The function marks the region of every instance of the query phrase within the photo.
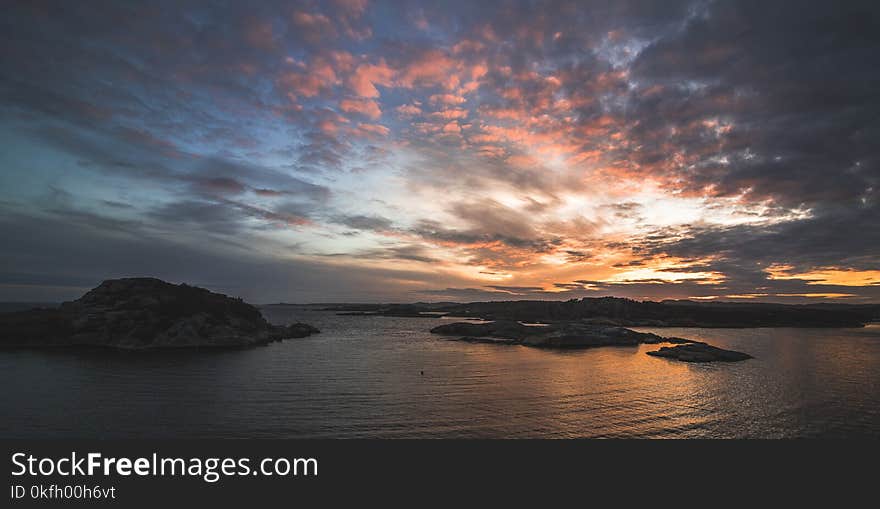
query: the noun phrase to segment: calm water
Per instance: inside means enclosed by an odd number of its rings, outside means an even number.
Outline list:
[[[750,352],[756,359],[734,364],[694,365],[650,357],[643,353],[658,346],[603,348],[572,352],[453,342],[425,332],[444,320],[436,318],[339,317],[329,313],[287,307],[266,311],[272,322],[300,320],[319,326],[323,334],[247,350],[138,353],[95,351],[0,351],[0,437],[633,437],[761,437],[880,436],[880,325],[857,329],[639,329],[709,341],[715,345]]]

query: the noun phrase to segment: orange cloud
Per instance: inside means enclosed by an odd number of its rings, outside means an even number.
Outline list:
[[[459,95],[451,94],[434,94],[429,97],[429,101],[435,104],[441,103],[448,105],[457,105],[466,102],[465,98]]]
[[[410,104],[406,104],[397,107],[396,110],[400,115],[405,116],[416,116],[422,114],[422,110],[418,106]]]
[[[288,57],[287,62],[297,69],[283,72],[277,81],[278,86],[284,89],[287,94],[296,97],[314,97],[340,83],[339,74],[346,72],[352,67],[353,57],[345,51],[334,51],[315,57],[308,65]]]
[[[450,122],[444,126],[442,131],[445,133],[460,133],[461,129],[459,125],[455,122]]]
[[[489,143],[496,143],[501,142],[504,138],[493,134],[481,133],[479,134],[475,134],[469,137],[470,141],[474,143],[480,144]]]
[[[472,80],[477,80],[481,78],[487,74],[489,69],[485,64],[478,64],[471,67],[470,76]]]
[[[357,129],[361,135],[371,136],[381,136],[383,137],[388,135],[390,131],[387,127],[379,124],[360,123]]]
[[[332,117],[321,120],[317,125],[319,130],[325,134],[330,135],[335,135],[338,131],[341,124],[348,123],[348,120],[344,117],[337,115],[332,116]]]
[[[768,267],[767,271],[770,279],[779,280],[804,280],[810,285],[821,284],[843,286],[857,286],[880,285],[880,270],[860,270],[832,267],[822,268],[804,272],[795,271],[791,266],[776,264]]]
[[[295,97],[313,97],[319,94],[324,89],[330,85],[317,76],[298,72],[288,72],[283,74],[278,80],[278,85],[285,89],[288,95]]]
[[[347,113],[354,113],[363,115],[375,120],[381,117],[382,112],[377,102],[372,100],[362,100],[344,99],[338,104],[341,110]]]
[[[472,80],[462,85],[459,90],[461,94],[467,94],[472,92],[478,89],[481,85],[480,81]]]
[[[362,97],[367,97],[374,98],[380,95],[376,85],[385,86],[387,87],[392,86],[395,74],[394,70],[385,63],[384,58],[377,64],[362,64],[357,67],[352,75],[348,78],[347,85],[354,93]]]
[[[453,74],[457,64],[453,59],[440,50],[430,50],[425,52],[418,58],[407,64],[401,71],[398,82],[402,87],[411,88],[416,85],[423,86],[432,86],[441,85],[447,88],[453,88],[458,85],[459,78]]]
[[[431,113],[431,116],[438,118],[449,120],[450,119],[462,119],[468,117],[468,111],[464,109],[458,108],[454,108],[452,109],[442,110]]]
[[[296,11],[291,16],[291,20],[293,25],[298,28],[297,32],[303,36],[309,42],[315,43],[325,38],[332,38],[336,36],[336,31],[330,19],[325,15],[318,13],[310,13],[302,11]]]
[[[501,147],[492,145],[484,145],[478,148],[478,153],[482,156],[492,158],[496,158],[505,157],[506,153],[505,149]]]

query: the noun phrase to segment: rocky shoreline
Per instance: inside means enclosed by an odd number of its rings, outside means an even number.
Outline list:
[[[320,332],[315,327],[301,323],[279,326],[270,324],[255,307],[240,300],[185,284],[176,285],[154,278],[126,278],[107,280],[78,299],[50,309],[36,309],[0,314],[0,347],[21,348],[90,346],[134,350],[169,348],[225,348],[255,346],[292,338],[301,338]]]
[[[607,346],[635,346],[641,344],[669,343],[679,345],[674,347],[663,347],[659,350],[646,353],[650,355],[688,362],[733,362],[753,358],[748,354],[719,348],[705,343],[677,337],[664,337],[650,333],[643,333],[621,327],[595,324],[583,322],[562,322],[537,326],[523,324],[517,321],[499,320],[486,323],[458,322],[440,325],[430,330],[433,334],[452,336],[452,340],[458,341],[525,346],[543,348],[589,348]]]
[[[662,347],[656,351],[645,352],[652,356],[672,359],[687,362],[736,362],[754,358],[750,355],[742,352],[722,349],[702,342],[695,342],[672,347]]]

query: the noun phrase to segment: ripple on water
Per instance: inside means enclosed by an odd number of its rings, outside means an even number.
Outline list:
[[[646,356],[656,345],[559,351],[449,341],[426,332],[449,317],[411,318],[353,317],[292,307],[272,309],[270,319],[277,322],[304,321],[322,329],[319,335],[248,350],[128,353],[100,351],[0,351],[0,403],[6,411],[0,422],[0,433],[6,437],[513,437],[777,437],[880,436],[880,327],[849,329],[638,329],[665,335],[688,337],[752,354],[756,359],[734,364],[695,365]]]

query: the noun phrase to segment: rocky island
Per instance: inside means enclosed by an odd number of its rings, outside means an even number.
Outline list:
[[[565,322],[537,325],[526,325],[516,321],[499,320],[485,323],[458,322],[441,325],[430,330],[431,333],[455,337],[454,339],[460,341],[518,345],[547,348],[587,348],[605,346],[633,346],[641,344],[673,343],[680,345],[673,347],[663,347],[658,351],[646,352],[650,355],[669,358],[687,362],[710,362],[714,361],[733,362],[752,358],[749,354],[718,348],[701,342],[675,337],[663,337],[655,334],[638,332],[622,327],[595,324],[587,322]]]
[[[312,326],[300,323],[283,326],[271,325],[257,308],[238,299],[185,284],[176,285],[154,278],[125,278],[107,280],[78,299],[54,308],[36,309],[0,314],[0,347],[38,347],[93,346],[135,350],[165,348],[202,347],[237,347],[261,345],[289,338],[299,338],[320,332]]]
[[[647,352],[648,355],[678,360],[686,362],[734,362],[751,359],[750,355],[740,352],[722,349],[702,342],[692,342],[672,347],[661,347],[660,350]]]
[[[640,333],[626,328],[573,322],[543,325],[525,325],[516,321],[500,320],[486,323],[457,322],[441,325],[429,331],[435,334],[458,336],[464,341],[518,344],[537,347],[576,348],[607,346],[637,345],[643,343],[658,343],[666,340],[663,337],[649,333]]]

